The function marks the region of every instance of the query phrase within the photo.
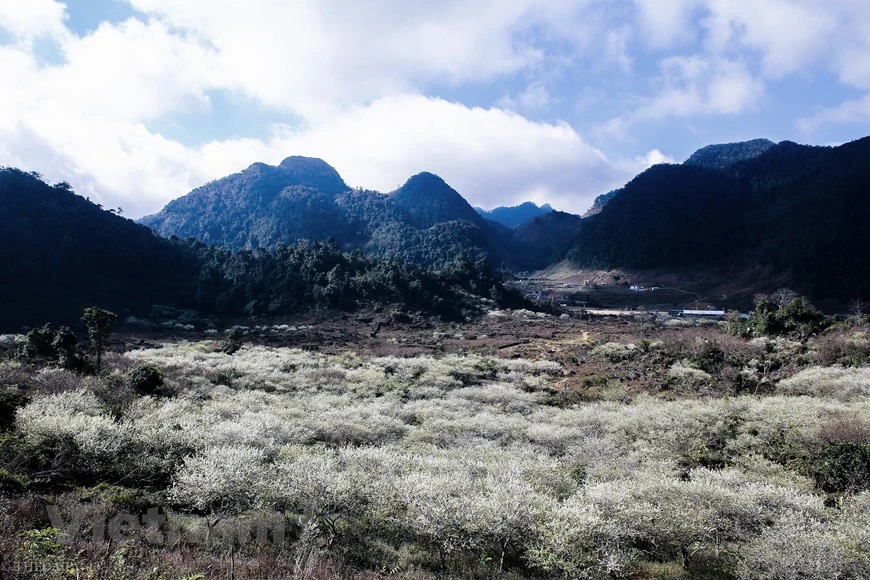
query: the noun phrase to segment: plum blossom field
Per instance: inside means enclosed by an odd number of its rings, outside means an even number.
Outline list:
[[[357,577],[726,578],[870,578],[870,377],[867,367],[810,366],[776,383],[770,392],[678,399],[641,394],[628,400],[599,400],[565,404],[557,389],[568,370],[559,362],[463,353],[407,357],[336,354],[249,345],[229,356],[207,341],[170,343],[106,357],[109,371],[99,379],[50,368],[33,372],[14,362],[1,363],[4,382],[23,376],[42,387],[19,409],[4,441],[4,529],[12,533],[8,549],[33,561],[39,555],[60,560],[77,553],[94,578],[220,577]],[[41,547],[19,527],[45,503],[57,504],[69,519],[99,509],[140,514],[153,505],[178,529],[244,520],[278,520],[282,536],[270,542],[195,543],[185,534],[156,545],[133,533],[123,540],[124,558],[118,559],[118,547],[97,543],[87,526],[50,536]],[[628,361],[636,347],[605,342],[589,348],[589,356]],[[668,366],[667,380],[688,384],[706,380],[688,361]],[[157,369],[160,385],[145,392],[130,387],[129,376],[142,368]],[[42,462],[23,480],[14,482],[13,468]]]

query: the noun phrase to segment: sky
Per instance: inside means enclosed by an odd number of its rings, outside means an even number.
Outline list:
[[[701,146],[763,137],[822,145],[841,144],[870,134],[870,2],[861,0],[367,0],[0,0],[0,164],[40,173],[50,182],[67,181],[82,195],[135,219],[155,211],[194,188],[258,162],[276,164],[289,155],[320,157],[336,168],[350,186],[388,192],[421,170],[437,173],[474,205],[487,209],[529,200],[577,213],[585,212],[596,196],[621,186],[652,163],[681,162]]]

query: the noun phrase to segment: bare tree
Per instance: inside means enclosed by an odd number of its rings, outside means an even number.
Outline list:
[[[800,297],[797,293],[790,289],[786,288],[780,288],[771,294],[769,298],[770,302],[774,304],[779,308],[783,308],[793,300]]]
[[[850,303],[850,318],[856,321],[861,321],[865,319],[865,311],[868,305],[860,299],[855,298]]]

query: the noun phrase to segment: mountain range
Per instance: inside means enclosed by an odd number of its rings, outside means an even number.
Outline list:
[[[544,204],[540,206],[532,202],[525,202],[515,206],[506,207],[504,206],[497,207],[491,210],[485,210],[475,207],[475,210],[484,218],[501,224],[510,228],[515,228],[538,216],[552,212],[554,209],[548,204]]]
[[[476,210],[439,177],[428,172],[415,175],[396,191],[385,194],[348,188],[332,167],[319,160],[291,157],[276,168],[257,164],[241,173],[210,183],[169,204],[163,211],[142,221],[162,235],[192,236],[203,241],[232,248],[272,247],[276,244],[331,237],[346,249],[360,249],[371,256],[393,256],[437,269],[463,254],[474,261],[483,258],[514,271],[539,269],[567,258],[570,264],[583,268],[685,271],[714,268],[743,272],[768,272],[761,280],[747,280],[746,292],[759,290],[775,280],[822,300],[836,302],[870,294],[867,252],[868,189],[870,182],[870,138],[835,147],[819,147],[756,139],[744,142],[710,145],[697,150],[683,164],[662,164],[647,169],[623,187],[598,197],[583,218],[530,203],[488,211]]]
[[[0,282],[0,332],[17,331],[24,325],[38,325],[49,322],[77,325],[84,308],[95,305],[110,309],[123,316],[152,317],[158,323],[169,312],[183,313],[186,321],[200,319],[191,309],[208,316],[282,316],[316,308],[355,310],[362,307],[397,307],[423,312],[453,320],[476,314],[482,304],[524,308],[531,305],[516,293],[504,287],[498,274],[483,260],[475,262],[458,255],[436,272],[398,259],[374,259],[357,252],[343,252],[334,240],[304,242],[290,245],[278,244],[273,250],[231,250],[192,239],[162,238],[149,228],[122,217],[74,193],[67,183],[49,185],[38,174],[0,167]],[[321,172],[308,172],[323,165],[295,160],[291,171],[282,170],[284,179],[304,180],[329,190],[339,183]],[[236,200],[250,207],[261,201],[244,195]],[[256,167],[259,173],[275,175],[274,168]],[[326,194],[312,187],[315,198]],[[420,220],[426,220],[426,212],[420,212]],[[217,206],[225,200],[211,199]]]
[[[334,169],[322,160],[302,157],[289,157],[276,167],[257,163],[241,172],[209,183],[170,203],[159,213],[145,217],[140,221],[162,236],[193,237],[203,242],[233,249],[273,248],[306,240],[334,239],[345,250],[359,249],[374,257],[395,257],[424,266],[441,268],[462,255],[473,261],[484,259],[513,268],[535,269],[545,267],[555,256],[564,255],[570,235],[533,235],[484,217],[439,176],[426,172],[412,176],[397,190],[387,193],[349,188]],[[497,212],[496,216],[516,221],[522,212],[544,218],[552,209],[530,211],[528,205]],[[545,227],[546,222],[527,223],[526,228],[535,231]]]
[[[275,167],[258,162],[242,171],[199,187],[136,224],[75,194],[67,184],[48,185],[38,175],[11,168],[0,168],[0,325],[67,318],[83,305],[100,304],[136,313],[160,302],[225,314],[288,313],[313,305],[348,306],[342,295],[364,300],[386,295],[434,309],[457,283],[478,296],[504,298],[499,280],[483,273],[486,269],[535,270],[564,261],[572,267],[678,273],[716,270],[735,281],[747,302],[752,293],[787,285],[834,309],[870,295],[870,137],[835,147],[821,147],[757,140],[703,147],[682,164],[653,165],[621,188],[600,196],[584,218],[532,204],[479,212],[441,178],[426,172],[415,175],[393,193],[349,188],[335,169],[320,159],[289,157]],[[446,273],[442,278],[426,278],[423,267]]]

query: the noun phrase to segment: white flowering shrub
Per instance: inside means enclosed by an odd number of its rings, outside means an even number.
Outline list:
[[[25,343],[26,339],[25,335],[19,334],[0,334],[0,345],[9,348],[14,348]]]
[[[547,517],[541,518],[535,523],[533,538],[527,552],[527,559],[532,566],[544,572],[570,578],[592,578],[622,576],[630,571],[639,554],[620,538],[612,523],[605,518],[599,508],[579,493],[563,502],[550,504],[546,513]]]
[[[832,578],[866,578],[870,568],[860,554],[848,550],[830,523],[806,517],[802,514],[790,514],[783,517],[741,548],[738,555],[737,578],[749,580],[762,579],[784,580],[798,578],[810,580],[826,580]]]
[[[38,397],[17,411],[16,426],[33,445],[52,448],[71,442],[77,452],[75,469],[86,472],[99,473],[106,471],[119,459],[129,439],[126,429],[104,411],[101,403],[91,391],[82,389]]]
[[[595,347],[591,350],[593,355],[602,357],[613,362],[618,362],[632,359],[639,351],[634,343],[606,342]]]
[[[170,500],[181,506],[198,510],[210,510],[218,512],[240,511],[256,506],[261,500],[261,490],[273,487],[276,482],[273,468],[267,464],[263,450],[244,446],[224,446],[208,448],[196,456],[189,457],[176,475],[169,493]]]
[[[864,397],[870,396],[870,367],[848,368],[837,366],[830,367],[811,367],[803,370],[791,377],[780,381],[776,386],[777,392],[789,395],[803,395],[832,398],[844,401],[849,401]]]
[[[52,369],[27,380],[44,383],[43,392],[18,411],[15,429],[31,444],[47,447],[69,445],[83,471],[108,481],[156,481],[179,510],[210,513],[214,518],[255,509],[278,510],[304,541],[292,549],[309,556],[323,550],[410,575],[421,566],[451,574],[482,577],[533,572],[549,577],[652,577],[650,561],[700,577],[868,577],[868,494],[841,499],[839,509],[826,508],[809,469],[823,444],[819,426],[870,414],[870,399],[864,389],[866,368],[812,368],[780,382],[774,395],[678,400],[639,395],[630,402],[600,401],[567,406],[555,395],[565,371],[559,363],[468,354],[404,357],[318,354],[301,350],[245,345],[233,357],[218,351],[214,343],[180,343],[128,353],[116,366],[151,364],[164,370],[174,397],[140,396],[108,410],[91,389],[95,382]],[[713,380],[706,372],[679,361],[666,372],[671,384],[699,389]],[[596,346],[595,357],[637,357],[643,349],[618,342]],[[772,341],[763,348],[789,352],[802,346]],[[790,541],[807,561],[786,557]],[[16,382],[20,367],[0,366]]]
[[[709,373],[691,366],[683,362],[676,362],[668,369],[667,374],[668,380],[672,385],[691,388],[695,388],[710,384],[712,377]]]

